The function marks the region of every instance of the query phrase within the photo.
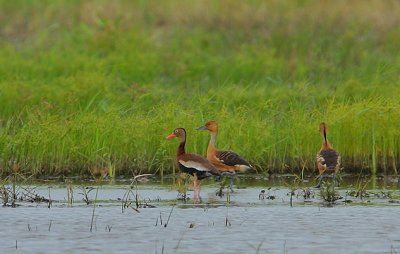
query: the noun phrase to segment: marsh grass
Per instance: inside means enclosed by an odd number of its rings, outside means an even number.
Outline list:
[[[164,225],[165,228],[168,226],[172,213],[174,209],[175,205],[174,204],[171,208],[169,215],[165,224]]]
[[[320,195],[323,201],[327,202],[329,204],[333,204],[338,200],[343,198],[339,195],[339,194],[335,189],[335,183],[332,181],[325,181],[321,184],[320,191]]]
[[[230,187],[230,183],[232,176],[229,174],[225,175],[220,176],[218,181],[220,182],[219,185],[219,187],[216,192],[216,196],[218,196],[222,198],[225,194],[226,193],[233,191],[233,188],[231,191]],[[237,177],[233,176],[235,181],[238,181],[239,179]],[[227,199],[228,197],[229,193],[228,195],[227,193]],[[226,191],[223,190],[227,189],[226,190]]]
[[[255,246],[249,243],[247,243],[248,246],[255,250],[257,254],[260,253],[261,248],[266,239],[264,239],[256,246]]]
[[[0,197],[2,200],[3,207],[10,207],[15,208],[19,206],[21,202],[40,203],[48,203],[48,208],[51,208],[52,202],[49,188],[49,198],[45,198],[44,196],[40,195],[36,192],[36,186],[31,186],[31,177],[26,177],[18,172],[20,168],[14,167],[12,174],[11,174],[0,181]]]
[[[155,207],[150,204],[147,203],[145,199],[141,200],[138,191],[138,184],[139,182],[143,182],[148,180],[148,177],[152,176],[152,174],[142,174],[134,177],[133,180],[126,190],[122,199],[122,214],[127,208],[131,208],[135,211],[139,213],[139,208],[148,207]],[[134,206],[131,206],[133,202]]]
[[[82,195],[82,200],[88,205],[92,203],[92,201],[90,199],[89,195],[91,191],[95,190],[96,189],[92,187],[80,186],[80,189],[83,191],[78,194]]]
[[[293,206],[293,199],[294,197],[299,198],[299,195],[303,197],[305,202],[309,198],[313,195],[313,191],[308,188],[304,183],[303,172],[299,175],[294,174],[292,179],[291,182],[282,184],[287,187],[290,191],[286,194],[289,196],[289,204],[292,208]],[[271,200],[275,199],[275,195],[271,195],[270,192],[271,188],[269,188],[267,194],[264,189],[259,195],[259,199],[271,199]]]
[[[355,187],[354,197],[359,197],[362,201],[367,194],[367,185],[368,185],[370,181],[358,181]]]
[[[93,207],[91,221],[90,232],[92,232],[94,223],[95,212],[97,199],[98,195],[98,191],[100,187],[101,186],[97,186],[96,188],[96,192],[95,197],[93,201]]]
[[[67,201],[68,207],[72,207],[74,202],[73,191],[72,181],[68,181],[67,184]]]
[[[190,198],[188,193],[189,185],[188,187],[189,178],[191,178],[192,177],[184,173],[182,173],[177,175],[177,179],[176,186],[178,193],[177,200],[180,200],[184,202],[185,204]]]
[[[122,214],[127,208],[131,208],[135,211],[139,213],[140,211],[138,210],[139,206],[139,203],[138,198],[133,191],[131,187],[127,189],[122,199],[121,210],[122,208]],[[132,206],[132,203],[136,204],[134,205],[136,206]]]
[[[164,137],[176,127],[185,127],[188,132],[187,151],[205,154],[208,138],[194,131],[195,127],[212,118],[220,123],[219,145],[234,150],[250,161],[260,173],[314,173],[314,159],[320,145],[318,125],[322,120],[328,123],[330,141],[342,155],[344,172],[354,171],[396,173],[400,156],[400,131],[396,127],[400,121],[399,82],[400,63],[396,54],[400,49],[400,4],[396,1],[300,1],[263,1],[239,2],[207,0],[193,4],[175,0],[159,3],[148,1],[56,1],[49,3],[0,0],[0,166],[3,177],[9,175],[13,164],[18,165],[21,174],[40,176],[67,175],[90,175],[90,169],[109,167],[111,178],[122,175],[128,177],[144,173],[169,174],[175,171],[172,161],[176,148],[174,144],[165,142]]]

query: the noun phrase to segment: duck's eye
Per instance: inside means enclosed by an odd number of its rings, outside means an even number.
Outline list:
[[[178,133],[178,130],[173,131],[176,133]]]

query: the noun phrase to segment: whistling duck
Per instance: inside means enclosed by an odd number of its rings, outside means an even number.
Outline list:
[[[327,128],[326,123],[322,122],[319,127],[323,140],[320,151],[318,153],[316,159],[317,165],[318,171],[319,169],[320,178],[316,188],[319,188],[322,180],[325,174],[329,173],[333,173],[334,185],[335,181],[336,174],[339,170],[341,161],[340,154],[334,150],[332,146],[329,142],[327,138]]]
[[[211,135],[210,141],[207,150],[207,159],[223,174],[231,174],[231,179],[230,188],[233,192],[233,177],[236,172],[244,172],[253,168],[249,163],[234,152],[230,151],[226,151],[218,150],[215,145],[218,132],[218,125],[216,121],[209,121],[204,125],[197,128],[197,130],[208,130]]]
[[[197,197],[201,200],[200,192],[201,190],[201,181],[199,184],[199,190],[197,190],[197,180],[201,180],[205,178],[210,176],[215,175],[219,176],[220,174],[216,168],[205,158],[201,156],[194,154],[190,154],[185,152],[186,137],[186,132],[184,128],[176,128],[166,139],[171,139],[175,137],[180,138],[180,143],[177,150],[176,159],[179,169],[183,172],[188,174],[193,175],[194,179],[193,181],[194,189],[194,203]]]

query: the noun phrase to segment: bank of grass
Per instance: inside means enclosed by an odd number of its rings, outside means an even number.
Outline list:
[[[396,173],[400,156],[400,109],[399,104],[400,82],[400,4],[396,1],[219,1],[214,0],[194,2],[174,1],[40,1],[0,1],[0,167],[5,175],[17,164],[23,173],[49,176],[88,174],[95,167],[115,167],[117,175],[130,175],[147,172],[165,174],[173,172],[173,159],[177,142],[164,139],[175,127],[185,127],[188,132],[187,151],[204,154],[209,136],[194,129],[212,118],[220,123],[219,148],[235,150],[249,160],[261,172],[298,172],[305,167],[306,172],[314,172],[314,159],[322,141],[317,131],[319,122],[324,121],[328,124],[331,143],[342,153],[344,171],[349,172],[374,172]]]

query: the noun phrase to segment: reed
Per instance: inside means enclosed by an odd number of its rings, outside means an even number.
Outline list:
[[[100,186],[97,186],[96,191],[95,198],[93,202],[93,207],[91,221],[90,232],[92,232],[94,223],[95,212],[96,204],[97,200],[98,192]]]
[[[400,105],[399,62],[396,52],[400,51],[400,4],[396,1],[290,1],[261,1],[239,2],[208,0],[193,4],[175,0],[163,2],[141,1],[69,1],[33,2],[0,0],[0,134],[0,169],[4,177],[10,175],[13,165],[18,165],[22,174],[42,176],[67,175],[89,175],[92,168],[109,168],[111,177],[132,176],[147,173],[165,175],[174,172],[173,159],[176,147],[163,139],[175,127],[185,127],[188,132],[187,151],[205,154],[208,137],[193,130],[207,120],[214,119],[220,123],[219,147],[236,151],[251,162],[259,172],[281,173],[286,172],[308,174],[314,171],[314,159],[320,145],[318,122],[327,121],[333,146],[342,154],[344,171],[396,174],[400,153],[400,134],[397,126],[400,121]]]

